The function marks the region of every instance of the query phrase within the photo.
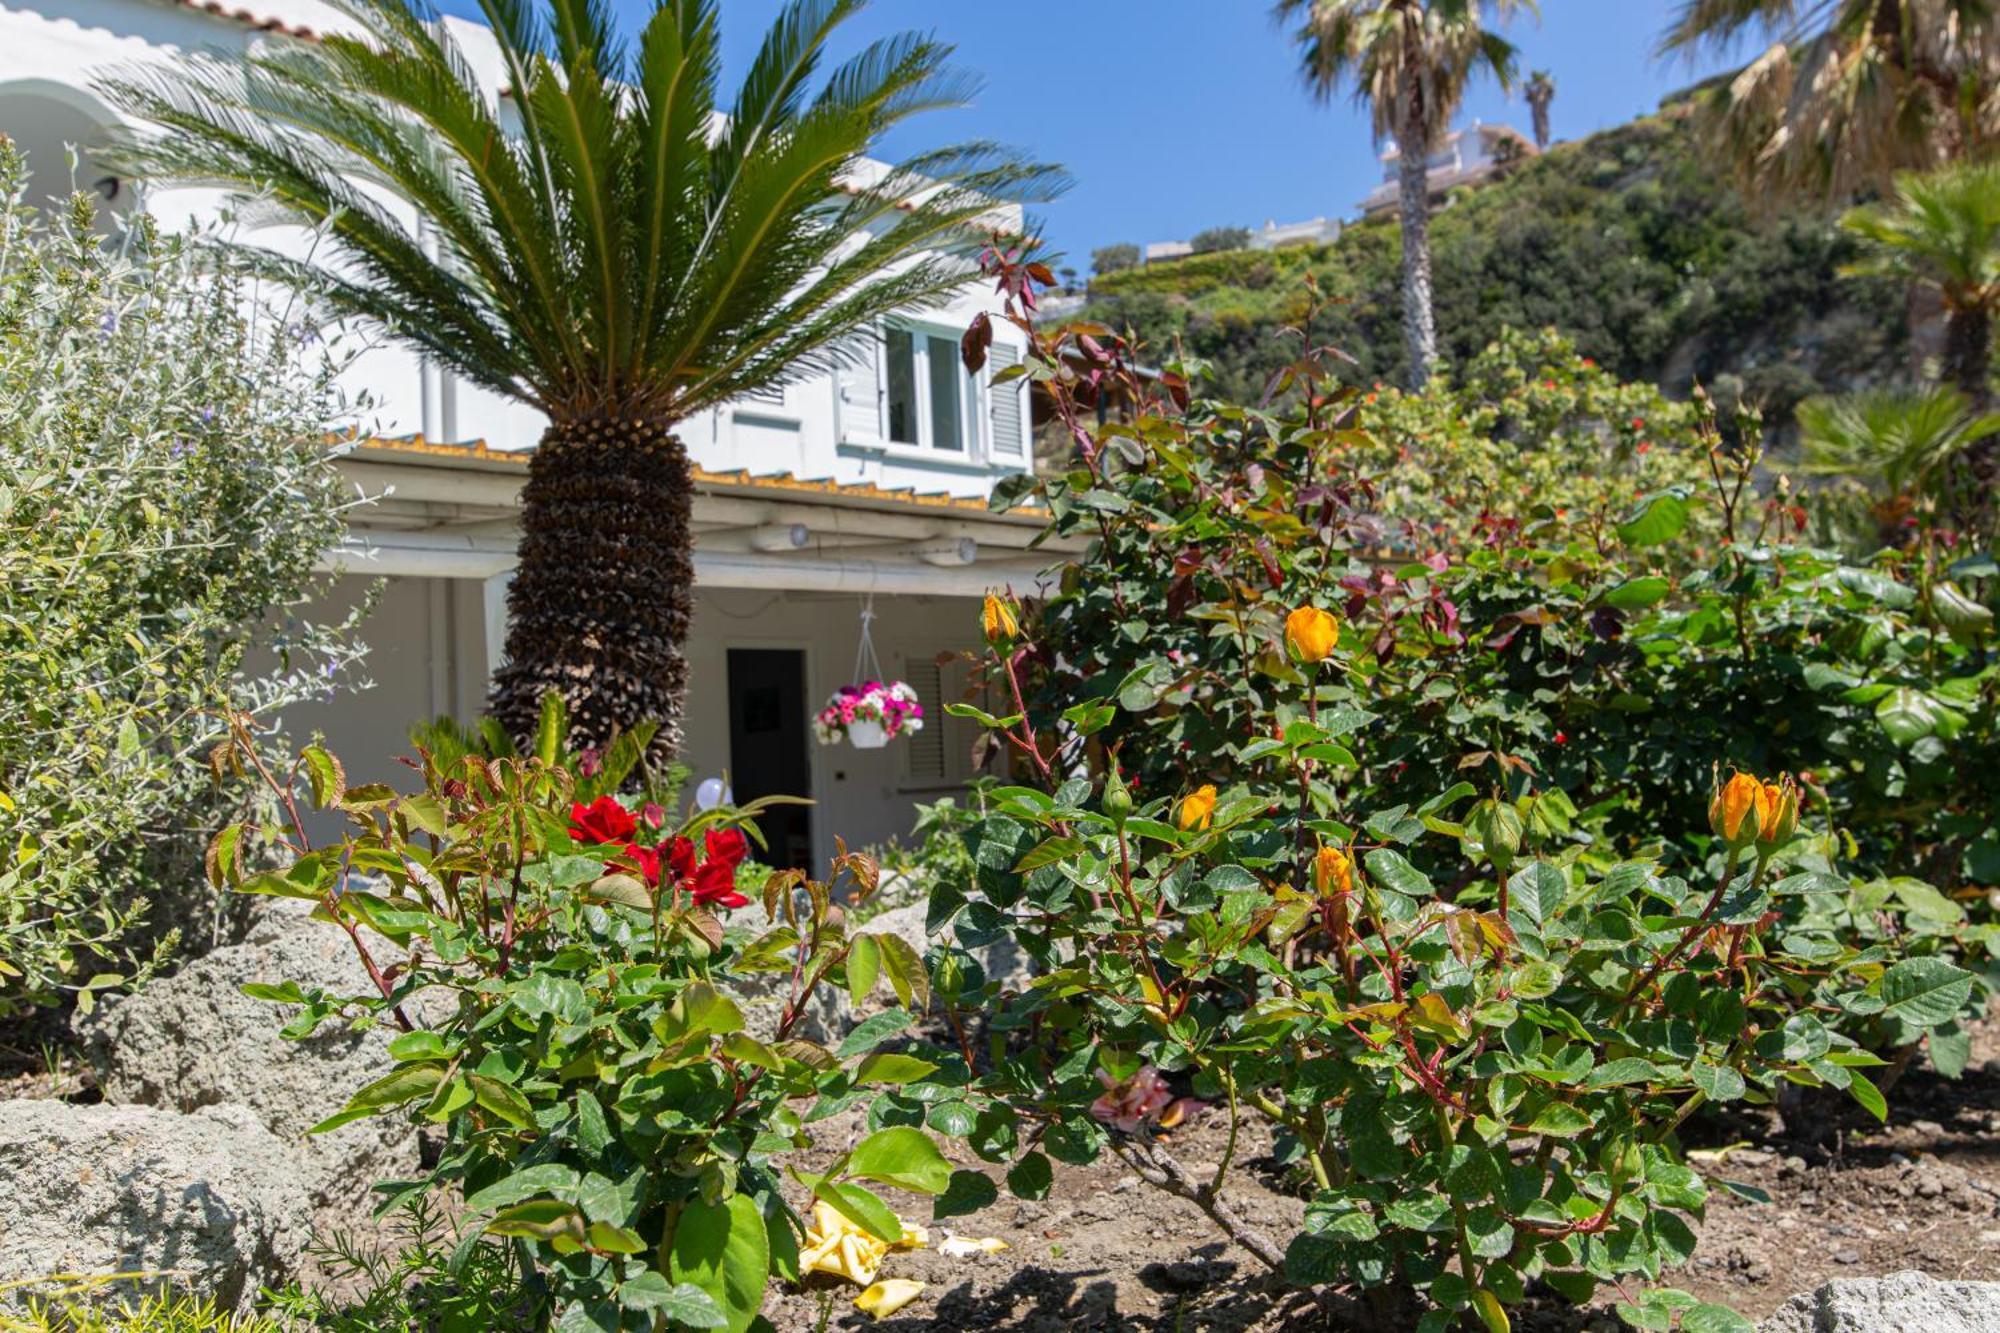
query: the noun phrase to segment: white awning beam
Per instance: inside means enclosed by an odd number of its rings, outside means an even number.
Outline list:
[[[1050,557],[980,560],[964,565],[938,566],[909,551],[871,553],[869,557],[721,551],[697,551],[693,557],[697,585],[716,588],[957,596],[973,597],[1006,585],[1023,591],[1041,584]],[[355,534],[318,563],[324,571],[337,566],[355,575],[489,580],[514,568],[517,559],[513,542],[492,537],[423,532],[362,532]]]

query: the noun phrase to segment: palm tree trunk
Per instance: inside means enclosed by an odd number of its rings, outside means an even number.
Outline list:
[[[520,745],[534,736],[542,695],[555,689],[569,706],[572,747],[600,746],[644,720],[660,724],[647,758],[663,762],[680,748],[688,669],[683,650],[691,619],[691,473],[685,449],[665,421],[611,416],[550,424],[532,460],[522,498],[520,557],[508,598],[510,617],[505,660],[492,687],[490,710]]]
[[[1984,409],[1990,406],[1991,386],[1992,329],[1990,312],[1981,307],[1971,306],[1951,309],[1947,314],[1943,360],[1943,378],[1958,388],[1975,408]]]
[[[1405,336],[1412,388],[1422,389],[1427,383],[1437,358],[1436,337],[1432,304],[1431,252],[1429,243],[1428,138],[1412,114],[1397,135],[1399,155],[1399,193],[1402,253],[1401,258]]]

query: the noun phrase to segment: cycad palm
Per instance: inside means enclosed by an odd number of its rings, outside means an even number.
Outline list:
[[[536,406],[550,421],[529,469],[507,647],[491,705],[516,737],[530,733],[545,691],[564,695],[581,745],[654,719],[659,753],[678,747],[691,605],[691,475],[675,423],[745,392],[822,367],[883,314],[936,299],[964,284],[976,227],[997,202],[1047,194],[1058,176],[982,143],[946,148],[872,175],[862,157],[890,127],[925,109],[962,104],[969,86],[944,65],[948,50],[916,34],[880,41],[818,79],[828,38],[861,0],[793,0],[771,28],[730,105],[718,103],[718,19],[714,0],[660,0],[630,45],[618,37],[602,0],[481,0],[502,57],[506,87],[498,101],[479,86],[460,47],[424,0],[335,0],[362,31],[311,43],[265,43],[239,55],[188,57],[175,71],[123,73],[107,89],[121,107],[155,127],[123,147],[128,166],[156,180],[214,183],[267,198],[292,220],[323,228],[331,248],[317,264],[247,245],[247,257],[271,275],[324,292],[334,314],[367,318],[471,381]],[[427,236],[381,203],[381,188],[415,206]]]
[[[1993,321],[2000,304],[2000,163],[1959,167],[1928,175],[1908,175],[1898,178],[1894,198],[1884,204],[1851,210],[1842,220],[1842,226],[1862,239],[1867,252],[1847,271],[1864,274],[1880,274],[1936,285],[1947,313],[1943,378],[1958,387],[1974,405],[1983,407],[1990,397]]]
[[[1274,18],[1295,28],[1304,77],[1317,97],[1329,101],[1341,87],[1352,86],[1355,98],[1370,105],[1376,139],[1392,138],[1398,149],[1405,335],[1412,381],[1418,388],[1426,383],[1437,359],[1429,242],[1428,157],[1448,127],[1472,78],[1483,68],[1508,87],[1514,74],[1514,47],[1485,25],[1488,14],[1502,19],[1519,10],[1536,11],[1536,0],[1276,0]]]
[[[1704,110],[1717,143],[1767,199],[1803,194],[1842,199],[1869,185],[1883,186],[1899,171],[1928,169],[1946,161],[1982,155],[2000,141],[2000,4],[1993,0],[1685,0],[1660,44],[1666,52],[1729,47],[1747,33],[1771,38],[1773,44],[1732,79],[1707,95]]]

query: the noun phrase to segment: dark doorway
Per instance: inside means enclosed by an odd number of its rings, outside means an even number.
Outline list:
[[[769,795],[808,796],[811,790],[805,684],[805,652],[782,649],[730,649],[727,654],[730,718],[730,780],[738,805]],[[778,868],[812,869],[810,807],[782,805],[769,810],[757,820],[769,848],[759,858]]]

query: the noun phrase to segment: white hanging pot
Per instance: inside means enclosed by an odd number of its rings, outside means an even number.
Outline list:
[[[849,743],[856,749],[869,750],[884,748],[889,738],[881,720],[858,718],[849,724],[847,730]]]

